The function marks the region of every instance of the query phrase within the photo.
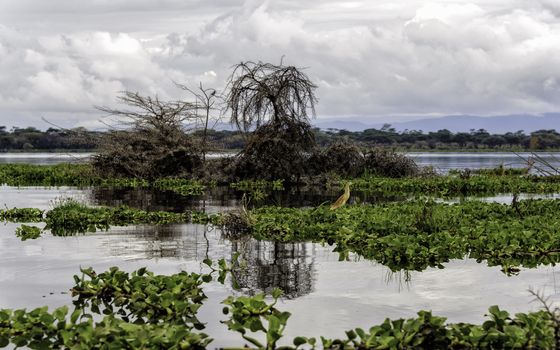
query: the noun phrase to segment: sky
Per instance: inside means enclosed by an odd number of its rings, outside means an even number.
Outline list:
[[[456,114],[488,115],[559,112],[560,98],[560,0],[487,0],[469,1],[367,0],[281,0],[273,1],[231,0],[0,0],[0,125],[45,127],[42,117],[60,126],[98,128],[103,115],[94,106],[120,107],[115,100],[120,91],[129,90],[166,99],[186,99],[186,95],[174,85],[174,81],[196,87],[201,82],[208,87],[222,89],[235,64],[247,60],[289,64],[304,68],[307,75],[317,84],[317,118],[357,118],[369,121],[386,121]]]

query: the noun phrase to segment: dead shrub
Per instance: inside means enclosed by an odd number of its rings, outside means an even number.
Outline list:
[[[413,159],[402,154],[399,154],[393,151],[381,148],[375,148],[366,152],[364,156],[364,168],[366,172],[375,175],[395,178],[399,178],[418,175],[420,173],[420,169]]]
[[[294,121],[289,121],[281,125],[273,124],[267,124],[258,128],[254,133],[250,135],[249,140],[243,151],[235,158],[232,168],[233,175],[239,179],[256,179],[273,180],[282,179],[288,182],[296,182],[304,175],[308,149],[312,147],[314,141],[310,126],[306,123]]]
[[[361,175],[364,170],[364,157],[359,147],[353,143],[343,142],[338,142],[321,149],[315,149],[312,153],[307,164],[310,175],[319,175],[327,173],[334,173],[341,176],[348,177],[355,177]]]
[[[96,171],[101,175],[115,177],[130,177],[146,179],[154,179],[167,176],[184,176],[192,174],[194,170],[202,165],[201,151],[184,129],[184,122],[193,117],[192,111],[193,105],[187,102],[175,101],[168,102],[162,101],[157,98],[143,96],[137,93],[126,91],[117,99],[132,109],[115,109],[107,107],[97,107],[102,111],[117,118],[116,125],[101,141],[99,153],[93,157],[92,163]]]

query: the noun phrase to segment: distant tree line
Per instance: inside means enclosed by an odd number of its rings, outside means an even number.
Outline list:
[[[32,127],[21,128],[15,127],[9,130],[4,126],[0,126],[0,151],[10,151],[19,150],[23,151],[44,150],[94,150],[97,146],[97,142],[98,136],[102,133],[94,131],[89,131],[83,128],[77,128],[69,130],[65,130],[54,128],[49,128],[45,132]]]
[[[386,146],[405,149],[421,150],[456,149],[469,149],[473,150],[482,149],[514,149],[541,150],[560,149],[560,134],[555,130],[540,130],[527,134],[522,130],[500,134],[492,134],[484,129],[472,129],[468,132],[452,132],[446,129],[426,133],[420,130],[407,130],[399,132],[386,123],[381,129],[368,129],[355,132],[336,129],[316,130],[316,136],[318,144],[325,145],[335,140],[345,139],[370,146]]]
[[[492,134],[483,129],[474,129],[469,132],[454,132],[444,129],[434,132],[425,132],[414,130],[407,130],[398,132],[388,124],[379,129],[368,129],[361,131],[350,131],[342,129],[330,129],[322,130],[318,128],[311,129],[318,145],[324,147],[340,141],[350,141],[365,146],[380,146],[410,150],[457,150],[461,149],[476,150],[543,150],[560,149],[560,133],[553,129],[549,130],[540,130],[527,134],[522,131],[510,132],[502,134]],[[99,137],[106,133],[98,131],[89,131],[83,128],[79,128],[68,130],[53,128],[42,131],[33,127],[21,128],[14,128],[7,130],[5,126],[0,126],[0,151],[67,150],[80,150],[89,151],[97,149]],[[243,132],[239,131],[209,129],[204,137],[208,139],[210,149],[215,151],[226,150],[239,150],[245,146],[246,138]],[[192,131],[192,136],[196,138],[203,138],[202,130]]]

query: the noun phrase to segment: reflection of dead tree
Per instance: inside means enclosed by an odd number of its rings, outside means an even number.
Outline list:
[[[161,100],[156,96],[155,98],[143,96],[138,93],[126,91],[117,99],[132,109],[115,109],[107,107],[96,107],[100,110],[116,118],[116,124],[111,126],[112,130],[103,138],[99,153],[94,157],[93,164],[96,170],[104,175],[115,176],[130,176],[139,178],[152,179],[162,176],[185,175],[190,174],[200,162],[198,150],[184,129],[184,124],[188,119],[192,119],[192,103],[177,101],[166,102]]]
[[[251,238],[246,237],[232,241],[232,253],[241,255],[241,260],[246,262],[242,266],[236,265],[234,269],[237,285],[251,293],[269,292],[275,288],[282,289],[286,298],[295,298],[308,294],[313,291],[314,277],[315,273],[312,246],[307,243],[287,243],[260,241]]]
[[[245,148],[238,158],[235,172],[238,177],[248,177],[254,176],[271,179],[298,177],[305,161],[305,153],[311,149],[315,143],[309,120],[310,116],[314,116],[316,99],[315,94],[316,87],[302,71],[296,67],[257,62],[241,62],[235,66],[227,86],[229,90],[226,100],[226,107],[231,113],[231,122],[246,133],[255,127],[255,131],[249,138]]]

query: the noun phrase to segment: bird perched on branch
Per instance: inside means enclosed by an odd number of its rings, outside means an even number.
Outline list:
[[[347,182],[344,188],[344,193],[330,206],[330,210],[334,210],[339,208],[346,204],[350,196],[350,188],[351,182]]]

